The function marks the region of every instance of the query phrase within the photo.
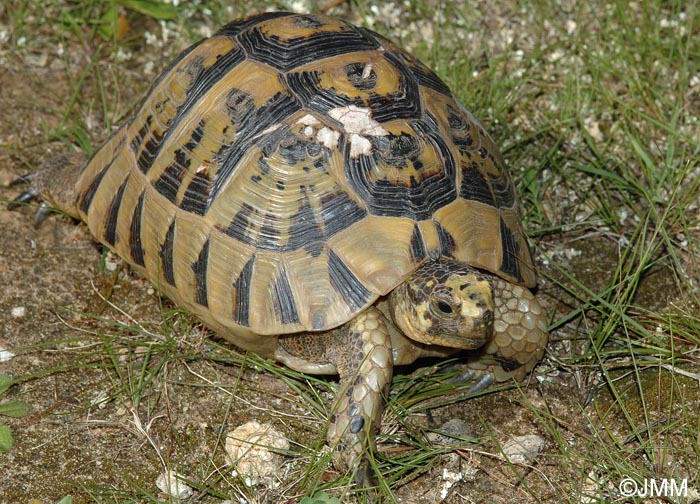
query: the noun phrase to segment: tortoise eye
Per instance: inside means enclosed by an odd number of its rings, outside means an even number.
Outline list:
[[[448,302],[444,300],[440,299],[433,299],[430,305],[431,310],[435,315],[443,317],[448,317],[453,315],[456,311],[454,307]]]

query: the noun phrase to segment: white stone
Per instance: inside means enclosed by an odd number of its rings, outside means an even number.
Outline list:
[[[0,362],[5,362],[10,360],[14,358],[15,354],[1,347],[0,348]]]
[[[545,441],[541,436],[535,435],[524,435],[514,437],[507,441],[503,446],[503,453],[511,463],[527,464],[533,461],[544,447]]]
[[[235,472],[240,475],[248,486],[253,486],[261,484],[273,489],[278,486],[280,480],[278,474],[284,460],[283,456],[275,452],[288,450],[290,446],[288,439],[282,434],[269,424],[261,424],[255,421],[251,421],[238,427],[227,435],[225,443],[225,449],[229,463],[235,466]]]
[[[193,493],[193,489],[182,481],[182,476],[173,470],[169,470],[160,474],[156,481],[156,485],[159,490],[173,498],[179,500],[189,498]]]

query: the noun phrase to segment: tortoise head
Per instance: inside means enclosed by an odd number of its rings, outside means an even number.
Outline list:
[[[36,171],[19,180],[28,180],[30,184],[26,191],[14,200],[10,205],[11,209],[24,202],[39,198],[49,206],[63,211],[72,216],[78,216],[78,211],[76,205],[75,187],[79,176],[87,160],[84,154],[77,153],[68,153],[51,157],[42,162]]]
[[[474,268],[448,260],[442,259],[426,263],[419,268],[402,284],[392,291],[388,298],[393,320],[406,336],[421,343],[436,345],[459,349],[476,349],[485,344],[493,335],[494,303],[490,275]]]

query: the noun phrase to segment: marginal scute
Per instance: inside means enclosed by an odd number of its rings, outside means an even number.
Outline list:
[[[348,266],[370,291],[378,295],[384,295],[401,283],[417,266],[409,252],[414,224],[413,220],[401,218],[385,218],[373,216],[368,216],[344,232],[328,239],[328,247]]]

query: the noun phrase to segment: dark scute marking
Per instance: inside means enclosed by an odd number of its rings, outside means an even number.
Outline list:
[[[203,216],[206,212],[208,197],[211,186],[211,179],[206,170],[196,173],[186,189],[180,208],[188,212]]]
[[[363,417],[359,416],[358,417],[354,417],[350,422],[350,432],[354,434],[360,433],[359,432],[363,429],[365,422]]]
[[[470,126],[467,120],[464,116],[462,112],[451,105],[447,103],[448,123],[450,128],[455,130],[468,132],[470,130]]]
[[[279,123],[301,108],[300,104],[293,96],[283,93],[278,93],[265,103],[246,116],[237,132],[237,140],[230,145],[222,146],[221,150],[215,155],[215,159],[220,162],[220,166],[214,178],[208,201],[208,207],[216,198],[221,189],[235,172],[241,159],[249,152],[249,148],[255,142],[259,142],[258,135],[269,127]],[[284,127],[269,134],[274,135],[280,134]],[[270,170],[261,165],[261,171],[265,173]]]
[[[278,219],[272,213],[267,213],[263,219],[256,244],[256,248],[260,250],[267,250],[280,251],[280,235]]]
[[[207,276],[210,241],[208,238],[200,251],[198,258],[191,266],[195,276],[195,302],[202,306],[208,307]]]
[[[140,171],[145,174],[149,171],[155,160],[159,152],[163,137],[163,134],[158,132],[149,130],[150,132],[150,137],[143,146],[142,151],[138,154],[137,161],[137,165]],[[134,140],[132,143],[132,150],[136,144],[137,145],[141,143]]]
[[[463,166],[462,173],[462,180],[460,190],[460,196],[465,199],[481,202],[491,206],[495,206],[495,198],[493,194],[489,183],[481,172],[477,163],[471,163],[471,166]]]
[[[367,211],[350,198],[344,191],[338,194],[328,194],[321,197],[321,218],[323,222],[326,237],[329,238],[342,231],[350,226],[366,217]]]
[[[254,27],[242,33],[237,37],[239,42],[251,59],[265,63],[279,70],[286,72],[296,67],[321,59],[351,52],[372,50],[377,49],[378,45],[374,39],[354,27],[347,25],[347,29],[334,32],[321,31],[306,37],[298,37],[283,41],[273,36],[268,38],[259,30]]]
[[[441,255],[446,256],[452,256],[455,250],[456,246],[455,240],[451,234],[442,226],[439,223],[435,222],[437,232],[440,246]]]
[[[498,167],[499,171],[498,177],[492,177],[491,181],[495,197],[496,205],[499,208],[513,208],[515,205],[516,197],[514,188],[508,173],[506,169],[503,165],[500,157],[493,156],[495,165]]]
[[[330,282],[333,287],[341,296],[352,310],[356,311],[366,305],[372,297],[372,294],[339,257],[330,248],[328,251],[328,263]]]
[[[150,101],[153,92],[170,73],[175,68],[179,66],[181,61],[201,44],[208,39],[203,39],[189,47],[182,52],[168,64],[167,68],[165,68],[151,86],[134,110],[141,111],[144,105]],[[130,146],[136,156],[140,150],[141,146],[146,134],[150,129],[153,119],[152,115],[149,114],[146,119],[145,124],[140,128],[138,133],[132,140]],[[159,104],[162,108],[163,103]]]
[[[448,86],[432,71],[426,67],[414,64],[410,65],[410,69],[415,76],[420,85],[434,90],[446,96],[451,96],[451,92]]]
[[[175,151],[175,159],[163,172],[154,185],[154,189],[171,202],[175,202],[180,185],[189,168],[192,160],[187,156],[183,150],[179,149]]]
[[[391,120],[404,119],[418,119],[421,115],[420,98],[417,84],[399,61],[387,54],[385,56],[391,63],[400,67],[399,72],[400,80],[397,89],[385,95],[370,91],[363,92],[364,96],[350,97],[344,94],[340,94],[333,88],[326,89],[321,86],[321,71],[290,72],[286,77],[286,82],[290,90],[312,111],[325,115],[333,108],[351,105],[369,108],[372,112],[372,118],[379,123]],[[362,68],[365,65],[354,63]]]
[[[312,320],[312,329],[315,330],[320,330],[324,328],[325,326],[324,318],[323,314],[319,312],[315,312],[313,315]]]
[[[291,166],[296,165],[301,162],[317,156],[320,152],[320,146],[315,142],[301,138],[292,132],[287,128],[281,128],[267,137],[261,145],[264,158],[268,158],[277,153]]]
[[[322,19],[316,16],[310,15],[298,15],[294,17],[293,22],[294,25],[301,28],[319,28],[325,26],[327,23]]]
[[[175,236],[176,219],[173,219],[170,225],[161,248],[160,253],[161,263],[162,269],[166,282],[175,287],[173,256]]]
[[[83,193],[79,205],[81,211],[87,214],[93,199],[105,175],[113,165],[118,155],[119,148],[114,158],[103,168],[97,174]]]
[[[275,282],[274,289],[274,302],[275,312],[282,324],[298,323],[299,321],[296,305],[286,272],[283,268]]]
[[[199,144],[204,134],[206,123],[205,119],[201,119],[197,126],[193,130],[189,141],[183,146],[191,151]]]
[[[252,239],[249,233],[251,226],[251,216],[256,212],[249,204],[244,203],[236,214],[235,214],[233,219],[229,225],[224,231],[227,235],[243,243],[250,244],[252,243]]]
[[[129,241],[131,258],[136,265],[145,266],[144,257],[144,252],[141,240],[141,227],[145,196],[145,191],[143,191],[140,196],[133,213],[130,228],[130,232]]]
[[[137,159],[137,165],[141,170],[141,166],[138,160],[142,154],[139,154],[144,140],[149,131],[150,131],[153,120],[153,115],[149,114],[145,119],[144,123],[139,129],[137,133],[133,138],[130,143],[130,147],[135,156],[140,156]]]
[[[427,253],[424,244],[422,236],[419,228],[417,224],[414,224],[413,230],[410,243],[410,251],[413,259],[415,263],[419,263],[423,261],[426,257]]]
[[[215,35],[236,36],[241,32],[249,28],[254,25],[273,19],[286,16],[293,15],[292,13],[280,11],[281,12],[269,12],[261,13],[249,16],[242,19],[231,22],[223,26]]]
[[[500,220],[500,231],[501,235],[503,256],[502,260],[501,271],[513,277],[519,282],[523,281],[520,270],[518,259],[520,248],[515,238],[502,218]]]
[[[417,133],[439,151],[443,164],[441,171],[421,180],[411,179],[408,186],[394,182],[387,177],[372,181],[372,177],[376,177],[377,169],[376,156],[383,156],[382,152],[375,152],[369,156],[361,155],[356,158],[350,157],[350,149],[345,150],[345,165],[346,175],[351,185],[368,207],[370,213],[374,215],[412,218],[417,221],[431,218],[436,210],[448,204],[457,197],[455,161],[446,143],[436,131],[424,120],[414,124]],[[397,166],[398,160],[393,156],[390,163]],[[420,170],[421,166],[414,163],[415,168]]]
[[[389,164],[397,167],[401,169],[407,166],[408,161],[412,162],[414,166],[419,163],[419,157],[421,153],[421,148],[417,139],[412,135],[402,133],[397,135],[389,135],[376,138],[387,143],[383,146],[385,151],[382,154],[383,159]],[[420,170],[420,165],[415,167]]]
[[[376,86],[377,80],[377,75],[372,69],[367,77],[363,77],[365,72],[366,64],[364,63],[351,63],[345,66],[345,71],[349,82],[355,87],[360,90],[364,90],[364,91],[372,89]]]
[[[251,94],[239,89],[235,88],[230,90],[227,96],[226,103],[227,111],[232,123],[235,124],[241,124],[254,110],[255,106],[254,99]]]
[[[111,201],[107,214],[105,226],[105,241],[110,245],[114,246],[119,238],[117,234],[117,227],[119,211],[121,203],[129,178],[128,176],[121,185]]]
[[[395,49],[396,45],[392,41],[381,35],[365,28],[358,28],[358,30],[373,38],[385,47],[387,54],[391,54],[401,61],[415,77],[418,83],[422,86],[430,88],[444,95],[451,96],[450,89],[435,73],[413,56],[406,52],[400,49]]]
[[[323,249],[324,245],[324,235],[315,217],[314,212],[310,204],[308,196],[304,193],[304,198],[300,205],[298,212],[292,216],[289,228],[289,239],[285,248],[288,250],[296,250],[302,247],[313,257],[317,257]]]
[[[239,64],[245,58],[242,50],[236,48],[222,55],[208,68],[203,68],[201,60],[195,59],[184,70],[192,74],[192,83],[186,94],[186,98],[183,104],[179,107],[175,116],[166,126],[162,135],[155,135],[145,145],[141,156],[139,156],[138,163],[140,170],[144,173],[148,172],[170,135],[184,119],[190,115],[190,110],[207,94],[214,84],[226,76],[230,70]]]
[[[250,291],[252,278],[253,268],[255,256],[252,256],[244,266],[234,284],[236,298],[233,307],[233,318],[235,322],[242,326],[249,326]]]

